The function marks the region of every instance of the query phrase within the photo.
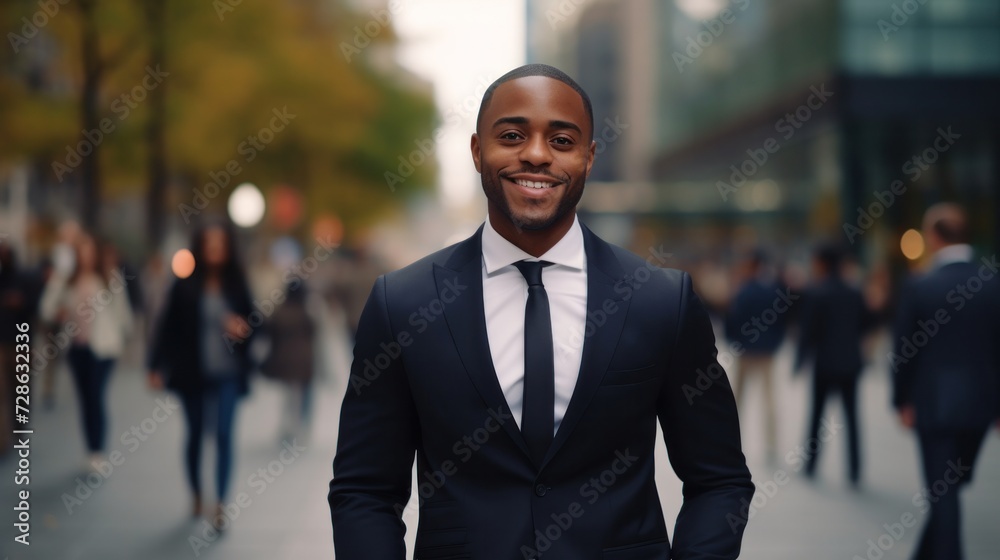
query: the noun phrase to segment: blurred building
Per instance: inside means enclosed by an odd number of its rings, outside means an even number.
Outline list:
[[[1000,106],[1000,3],[990,0],[777,0],[766,2],[711,0],[630,1],[528,0],[529,62],[548,62],[569,68],[594,99],[596,138],[615,116],[628,125],[602,152],[582,207],[595,216],[629,217],[633,244],[650,240],[683,240],[684,249],[711,254],[729,247],[762,243],[785,247],[794,252],[820,237],[840,237],[866,261],[901,263],[898,241],[905,229],[916,226],[925,207],[941,200],[957,200],[972,210],[974,241],[982,247],[1000,245],[1000,188]]]

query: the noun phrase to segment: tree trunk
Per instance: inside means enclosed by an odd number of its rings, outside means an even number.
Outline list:
[[[147,143],[149,152],[148,169],[147,226],[147,243],[149,249],[156,251],[163,239],[165,227],[165,216],[164,211],[168,180],[167,171],[165,134],[166,130],[166,84],[161,84],[149,92],[150,115],[146,133]],[[150,66],[155,69],[165,62],[166,41],[165,0],[144,3],[148,31],[151,39]]]
[[[100,130],[100,122],[98,110],[99,87],[102,71],[94,9],[94,2],[90,0],[79,0],[78,5],[82,15],[81,52],[84,74],[80,100],[80,113],[82,129],[92,136],[91,131]],[[93,143],[85,136],[81,141],[90,147],[89,154],[85,149],[81,151],[81,219],[85,228],[92,232],[97,232],[100,203],[100,162],[99,155],[101,142]]]

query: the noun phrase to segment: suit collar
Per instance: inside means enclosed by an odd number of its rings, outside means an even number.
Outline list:
[[[483,260],[488,274],[492,274],[502,268],[522,260],[542,260],[550,262],[577,270],[583,270],[585,266],[585,254],[582,230],[578,218],[574,215],[574,221],[567,233],[551,248],[537,259],[501,236],[492,226],[488,218],[482,228],[482,248]]]
[[[453,340],[467,374],[483,400],[488,410],[495,410],[509,415],[510,411],[495,371],[488,340],[483,299],[482,260],[482,226],[474,235],[456,245],[451,255],[443,265],[435,265],[434,272],[437,291],[442,294],[449,282],[469,286],[461,304],[445,306],[444,316]],[[502,422],[503,429],[527,457],[529,453],[526,443],[514,421]]]

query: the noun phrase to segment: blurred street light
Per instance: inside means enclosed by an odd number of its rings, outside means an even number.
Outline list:
[[[686,15],[694,20],[701,21],[711,19],[720,13],[729,3],[725,0],[676,0],[677,7]]]
[[[244,228],[249,228],[258,224],[264,215],[265,207],[265,200],[260,190],[254,185],[250,183],[243,183],[234,190],[228,201],[228,212],[233,223]]]
[[[920,232],[914,229],[908,229],[902,236],[900,242],[900,247],[903,254],[908,260],[917,260],[923,255],[925,248],[924,240]]]
[[[193,273],[196,263],[193,255],[190,250],[185,248],[177,251],[173,256],[171,262],[171,270],[177,278],[182,279],[189,277]]]

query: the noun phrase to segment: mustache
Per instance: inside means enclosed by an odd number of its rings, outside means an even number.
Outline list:
[[[553,180],[554,182],[565,183],[569,182],[569,176],[559,177],[547,170],[543,169],[524,168],[516,171],[511,172],[501,173],[500,176],[505,179],[512,180],[511,176],[519,174],[527,174],[544,176]]]

